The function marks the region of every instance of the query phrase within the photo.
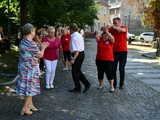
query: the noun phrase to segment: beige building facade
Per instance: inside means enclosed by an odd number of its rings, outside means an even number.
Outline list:
[[[134,33],[136,32],[138,33],[142,31],[146,31],[145,30],[143,23],[143,16],[144,10],[146,3],[150,0],[106,0],[106,1],[110,7],[110,20],[111,20],[115,17],[120,17],[122,20],[124,25],[127,25],[129,27],[129,31]]]
[[[96,0],[96,2],[98,10],[97,17],[99,18],[94,22],[94,26],[91,27],[91,31],[93,32],[95,31],[99,31],[102,26],[111,25],[112,23],[113,18],[118,17],[120,17],[122,20],[124,25],[128,26],[129,27],[129,31],[135,33],[137,32],[138,33],[145,31],[146,31],[143,24],[143,14],[146,3],[150,0]]]
[[[100,31],[101,27],[105,26],[109,24],[110,24],[110,18],[109,7],[110,7],[105,0],[97,0],[96,2],[98,11],[97,16],[98,19],[94,21],[93,31]]]

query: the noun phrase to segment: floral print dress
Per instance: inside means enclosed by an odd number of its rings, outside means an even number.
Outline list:
[[[23,96],[33,96],[39,94],[40,94],[40,82],[39,77],[40,73],[39,66],[39,60],[36,56],[38,55],[40,51],[38,46],[33,40],[23,39],[22,40],[20,44],[20,54],[18,68],[18,77],[16,85],[16,93]]]

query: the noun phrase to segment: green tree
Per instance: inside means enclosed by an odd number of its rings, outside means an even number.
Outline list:
[[[18,20],[19,16],[18,18],[19,14],[19,1],[17,0],[4,0],[0,2],[0,9],[3,10],[3,14],[2,17],[4,15],[8,17],[8,19],[11,19],[13,21],[11,22],[17,23],[19,19]]]
[[[96,13],[97,15],[97,10],[95,6],[96,6],[94,1],[92,0],[65,0],[67,7],[66,12],[62,18],[61,20],[62,24],[63,22],[67,24],[73,23],[77,23],[79,26],[84,27],[86,25],[93,25],[94,21],[94,19],[97,19]]]
[[[94,0],[4,0],[0,2],[1,13],[0,17],[4,18],[4,13],[3,15],[3,11],[5,13],[5,17],[14,23],[23,25],[24,24],[28,22],[30,22],[36,25],[37,26],[41,26],[44,24],[54,25],[60,23],[66,25],[70,24],[71,23],[77,23],[80,27],[84,27],[86,25],[92,25],[94,21],[97,17],[96,15],[97,13],[97,9],[96,9]],[[3,23],[1,24],[7,23],[5,19]]]
[[[55,23],[59,17],[63,12],[64,11],[63,6],[63,1],[65,0],[33,0],[35,1],[31,1],[31,3],[29,7],[29,17],[30,21],[31,21],[38,26],[40,26],[44,24],[55,24]]]
[[[30,18],[33,22],[33,23],[37,25],[48,24],[54,25],[58,23],[67,24],[73,23],[77,23],[79,26],[83,27],[86,25],[92,25],[94,20],[95,19],[97,18],[96,15],[97,12],[95,6],[94,0],[34,0],[31,5],[30,8]]]
[[[145,11],[144,17],[145,23],[149,25],[154,28],[155,33],[155,37],[159,37],[160,39],[160,0],[150,0],[147,7]],[[160,56],[160,41],[158,38],[157,40],[157,45],[158,43],[157,48],[157,56]]]
[[[0,3],[0,26],[3,26],[5,30],[5,32],[6,30],[8,34],[9,33],[15,30],[12,29],[15,28],[18,24],[20,19],[19,18],[19,1],[17,0],[1,0]]]

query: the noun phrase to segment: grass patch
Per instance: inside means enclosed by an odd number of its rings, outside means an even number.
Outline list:
[[[3,54],[1,54],[0,59],[0,66],[1,70],[0,68],[0,73],[4,73],[15,74],[17,73],[17,68],[18,62],[19,52],[17,51],[11,50],[10,52]]]
[[[12,78],[7,78],[3,77],[5,78],[0,78],[0,82],[4,82],[12,80],[10,79]],[[4,90],[6,88],[4,86],[0,86],[0,90]]]
[[[17,70],[18,63],[19,53],[17,48],[13,46],[11,49],[12,50],[4,54],[0,54],[0,73],[12,74],[16,74],[18,69]],[[4,82],[12,80],[12,78],[2,77],[0,78],[0,82]],[[1,89],[3,89],[3,87],[0,88]]]

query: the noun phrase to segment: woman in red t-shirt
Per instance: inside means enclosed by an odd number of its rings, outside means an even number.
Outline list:
[[[96,62],[98,74],[99,86],[100,89],[103,88],[103,83],[104,73],[106,74],[108,81],[109,79],[110,85],[110,92],[114,92],[114,88],[113,83],[114,83],[113,76],[113,61],[114,63],[113,49],[114,37],[107,31],[105,32],[103,32],[100,36],[96,36],[97,42],[97,49]]]
[[[70,66],[70,62],[69,62],[71,59],[70,46],[71,36],[69,30],[66,28],[65,27],[63,34],[61,38],[61,42],[63,50],[64,60],[65,64],[64,62],[65,66],[66,67],[62,70],[68,70],[69,66]]]
[[[44,43],[45,42],[48,42],[49,44],[49,45],[45,50],[43,60],[44,58],[44,62],[46,67],[46,73],[45,77],[46,81],[46,89],[54,88],[53,82],[55,77],[55,73],[57,65],[57,63],[59,55],[59,49],[61,45],[60,38],[58,37],[56,37],[55,28],[53,27],[49,27],[48,30],[48,37],[43,38]]]

